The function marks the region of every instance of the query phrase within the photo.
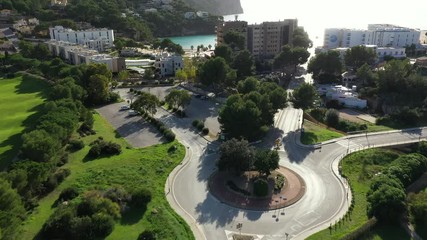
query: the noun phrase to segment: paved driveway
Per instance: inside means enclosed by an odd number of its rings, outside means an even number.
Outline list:
[[[140,148],[158,144],[165,141],[162,134],[154,127],[150,124],[146,122],[139,116],[128,116],[128,111],[121,111],[119,110],[123,103],[115,103],[98,108],[97,111],[116,129],[118,133],[128,141],[133,147]]]

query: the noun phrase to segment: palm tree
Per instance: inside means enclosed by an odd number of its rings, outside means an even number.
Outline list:
[[[212,46],[210,43],[208,46],[209,50],[211,50]]]
[[[191,48],[191,52],[192,51],[194,50],[194,46],[192,44],[190,48]]]

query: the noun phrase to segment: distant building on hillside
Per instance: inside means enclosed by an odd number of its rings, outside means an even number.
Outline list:
[[[195,12],[187,12],[184,14],[184,18],[187,19],[193,19],[197,18],[197,16]]]
[[[59,6],[63,7],[67,6],[68,2],[68,0],[51,0],[51,6]]]
[[[49,29],[50,36],[53,40],[69,42],[77,44],[82,44],[87,46],[92,49],[95,49],[101,52],[108,48],[114,47],[113,41],[114,43],[114,31],[106,28],[100,29],[91,29],[76,31],[71,29],[67,29],[61,26],[56,26]]]
[[[420,33],[420,43],[423,44],[427,44],[427,30],[422,30]]]
[[[209,13],[204,11],[197,11],[196,14],[198,17],[203,18],[208,18],[209,17]]]
[[[298,27],[298,23],[297,19],[285,19],[284,21],[270,22],[265,22],[258,24],[249,25],[244,21],[235,21],[225,22],[221,25],[217,27],[217,43],[219,44],[224,43],[224,36],[229,32],[234,31],[240,33],[245,39],[245,46],[256,58],[263,59],[271,59],[281,51],[282,46],[292,43],[293,35],[294,30]]]
[[[406,58],[406,49],[401,47],[400,48],[388,47],[379,47],[376,45],[364,45],[368,48],[372,49],[375,53],[377,57],[377,61],[379,62],[383,61],[385,57],[392,57],[397,59],[401,59]],[[339,47],[341,48],[328,49],[322,48],[324,49],[320,49],[320,52],[335,51],[339,52],[341,60],[344,62],[345,55],[347,51],[351,48],[347,47]]]

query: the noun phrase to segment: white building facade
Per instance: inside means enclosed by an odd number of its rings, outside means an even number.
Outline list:
[[[99,51],[105,51],[106,48],[110,48],[114,46],[114,31],[106,28],[100,29],[92,29],[77,31],[71,29],[67,29],[61,26],[56,26],[53,28],[49,28],[49,31],[51,39],[59,41],[63,41],[72,43],[85,45],[91,49],[95,49]]]
[[[163,55],[156,58],[156,62],[154,63],[154,67],[155,67],[158,74],[162,77],[170,76],[174,76],[178,70],[182,70],[184,66],[183,65],[183,60],[182,56],[177,55],[173,55],[163,54]]]
[[[390,47],[401,48],[415,44],[417,47],[420,43],[420,30],[402,27],[386,24],[369,24],[367,30],[338,28],[331,28],[325,29],[324,40],[324,48],[331,49],[342,47],[352,47],[360,45],[376,45],[379,47]]]

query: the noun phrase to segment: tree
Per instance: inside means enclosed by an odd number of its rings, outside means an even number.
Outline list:
[[[375,75],[371,69],[371,67],[366,63],[359,67],[356,72],[356,76],[363,81],[363,84],[371,85],[373,84],[375,79]]]
[[[325,121],[327,125],[334,128],[338,126],[339,120],[339,113],[336,109],[330,108],[332,109],[328,109],[325,114]]]
[[[25,220],[26,211],[20,197],[16,191],[11,186],[9,182],[4,179],[0,177],[0,224],[1,234],[4,239],[18,239],[19,228],[24,218]]]
[[[216,85],[220,85],[225,83],[227,77],[227,73],[230,71],[228,65],[225,60],[221,57],[216,57],[212,59],[210,59],[200,66],[199,65],[198,73],[198,77],[202,84],[207,85],[205,86],[214,85],[216,88]]]
[[[232,137],[238,138],[243,137],[250,140],[253,140],[260,136],[261,132],[262,120],[261,116],[262,112],[258,107],[253,101],[248,99],[244,100],[240,95],[231,95],[227,100],[224,106],[220,109],[219,116],[219,121],[221,125],[222,130],[227,133]],[[244,122],[239,120],[244,119]]]
[[[142,110],[147,113],[151,114],[153,116],[157,111],[157,107],[161,104],[156,96],[149,93],[143,92],[141,92],[141,93],[137,99],[137,100],[132,103],[132,108],[133,108],[137,110]]]
[[[318,54],[314,57],[310,59],[307,70],[309,73],[313,73],[313,78],[317,79],[321,75],[338,76],[342,73],[342,69],[343,69],[339,53],[336,51],[331,50],[327,52],[322,52]]]
[[[150,68],[146,68],[144,71],[144,78],[148,80],[149,80],[153,79],[154,73],[154,71]]]
[[[272,173],[270,172],[273,171],[279,167],[279,161],[280,159],[278,154],[277,151],[267,150],[261,150],[257,151],[254,163],[254,166],[256,170],[265,175],[268,176]]]
[[[108,89],[109,80],[108,78],[104,76],[99,74],[94,74],[96,75],[92,75],[89,79],[89,82],[87,90],[88,92],[88,100],[93,104],[97,104],[106,103],[108,99],[109,95],[109,87]]]
[[[291,98],[290,100],[293,104],[295,108],[300,108],[304,110],[310,109],[310,108],[314,107],[315,101],[317,100],[318,96],[316,90],[314,86],[308,83],[303,83],[297,88],[292,92]]]
[[[26,133],[22,136],[23,142],[21,149],[23,155],[28,158],[35,161],[40,162],[47,162],[52,159],[59,150],[60,146],[59,142],[44,130],[33,130],[32,132]]]
[[[260,85],[260,81],[254,77],[248,77],[243,81],[239,81],[238,86],[237,84],[237,89],[240,94],[247,94],[258,89]]]
[[[370,48],[366,48],[368,47],[362,45],[360,46],[355,46],[347,50],[344,58],[345,60],[346,65],[352,67],[353,71],[359,69],[362,65],[366,64],[371,65],[375,62],[376,58],[377,57],[375,52]]]
[[[385,184],[383,184],[374,191],[368,192],[367,197],[368,205],[367,209],[369,218],[375,216],[378,220],[383,221],[398,221],[401,213],[405,208],[405,200],[406,196],[403,188],[398,188]]]
[[[224,143],[220,146],[220,150],[221,156],[217,163],[218,169],[221,171],[231,171],[238,175],[252,168],[255,155],[255,151],[253,147],[249,146],[248,141],[244,140],[238,140],[234,138]]]
[[[282,51],[274,58],[273,62],[273,66],[278,69],[282,69],[282,72],[285,73],[293,74],[296,72],[297,66],[306,63],[310,55],[306,48],[300,47],[296,47],[292,48],[288,45],[286,45],[282,47]]]
[[[185,57],[184,60],[184,69],[183,69],[186,74],[188,80],[194,80],[196,77],[196,73],[197,69],[194,62],[195,60],[192,58]]]
[[[231,63],[232,50],[228,45],[224,44],[219,44],[221,45],[216,46],[214,51],[215,57],[221,57],[225,59],[227,63]]]
[[[118,80],[120,81],[124,81],[128,79],[129,77],[129,71],[125,70],[123,70],[119,72],[118,75]]]
[[[224,36],[224,42],[232,48],[230,49],[237,50],[241,50],[245,49],[245,37],[241,34],[235,31],[228,31]]]
[[[252,54],[247,50],[243,50],[238,52],[234,58],[232,66],[233,66],[233,68],[237,70],[237,77],[241,78],[252,75],[254,71],[254,60]]]
[[[314,45],[313,44],[308,35],[306,31],[303,30],[305,29],[301,27],[297,27],[294,31],[293,34],[293,38],[292,43],[293,47],[300,47],[305,49],[310,48]]]
[[[184,90],[180,90],[174,89],[165,97],[165,101],[170,105],[168,106],[179,108],[183,108],[190,103],[191,99],[191,96],[188,91]]]
[[[188,78],[186,71],[182,69],[181,69],[177,71],[176,70],[175,76],[178,80],[182,81],[186,81]]]

